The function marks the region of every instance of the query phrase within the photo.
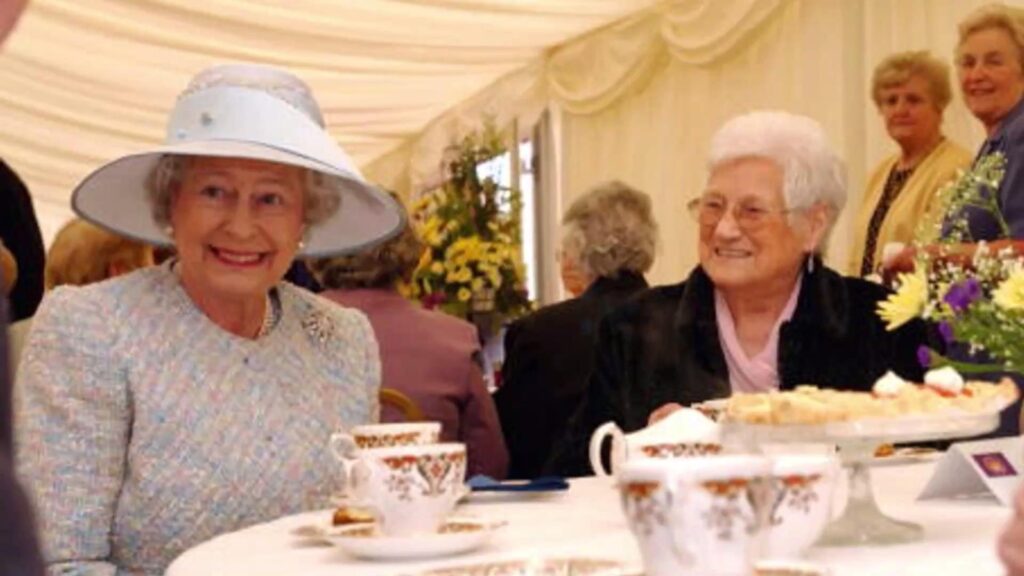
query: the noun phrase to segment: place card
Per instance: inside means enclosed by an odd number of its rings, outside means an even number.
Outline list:
[[[938,462],[931,478],[919,496],[919,500],[947,498],[962,498],[988,495],[993,496],[1004,506],[1012,506],[1013,497],[1024,472],[1024,443],[1020,437],[1001,438],[953,444]]]

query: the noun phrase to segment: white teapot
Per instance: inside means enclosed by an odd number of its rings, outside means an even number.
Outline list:
[[[609,476],[612,471],[605,470],[601,457],[601,448],[606,437],[612,437],[611,458],[611,469],[616,470],[627,460],[637,458],[674,458],[718,454],[721,450],[719,425],[695,409],[681,408],[650,426],[626,435],[614,422],[607,422],[598,427],[591,437],[589,451],[591,465],[598,476]]]

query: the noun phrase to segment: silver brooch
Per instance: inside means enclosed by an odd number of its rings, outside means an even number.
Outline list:
[[[308,314],[302,321],[302,326],[309,336],[320,345],[324,345],[330,340],[335,338],[336,329],[334,321],[323,313],[318,311],[315,311]]]

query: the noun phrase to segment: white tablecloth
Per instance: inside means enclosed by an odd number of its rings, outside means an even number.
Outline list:
[[[287,574],[293,576],[346,576],[414,574],[422,569],[473,563],[502,558],[541,557],[585,557],[614,559],[639,568],[639,553],[625,523],[611,478],[587,478],[573,481],[569,491],[541,498],[474,498],[459,510],[459,514],[509,522],[485,548],[459,556],[424,561],[378,562],[353,559],[339,549],[306,544],[291,532],[300,525],[328,522],[329,512],[315,512],[288,517],[218,537],[186,552],[171,565],[166,576],[254,576]],[[873,469],[875,493],[883,510],[890,516],[923,524],[926,533],[923,541],[914,544],[879,547],[813,548],[808,559],[829,566],[835,576],[940,576],[1001,576],[1003,572],[995,553],[995,539],[1011,511],[988,499],[918,502],[914,500],[931,474],[933,464],[916,464]]]

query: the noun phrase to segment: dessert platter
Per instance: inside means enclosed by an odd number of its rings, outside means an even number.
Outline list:
[[[923,534],[920,526],[887,518],[879,509],[873,495],[868,468],[885,460],[875,456],[879,445],[965,438],[990,432],[998,426],[1000,411],[1017,400],[1018,394],[1015,384],[1007,378],[997,383],[966,381],[950,367],[929,371],[923,384],[910,383],[890,372],[876,382],[871,393],[823,389],[813,386],[799,386],[791,391],[733,395],[729,400],[721,418],[723,443],[739,449],[756,451],[763,444],[822,442],[835,444],[849,475],[849,494],[846,512],[827,528],[820,543],[827,545],[894,544],[920,540]]]

